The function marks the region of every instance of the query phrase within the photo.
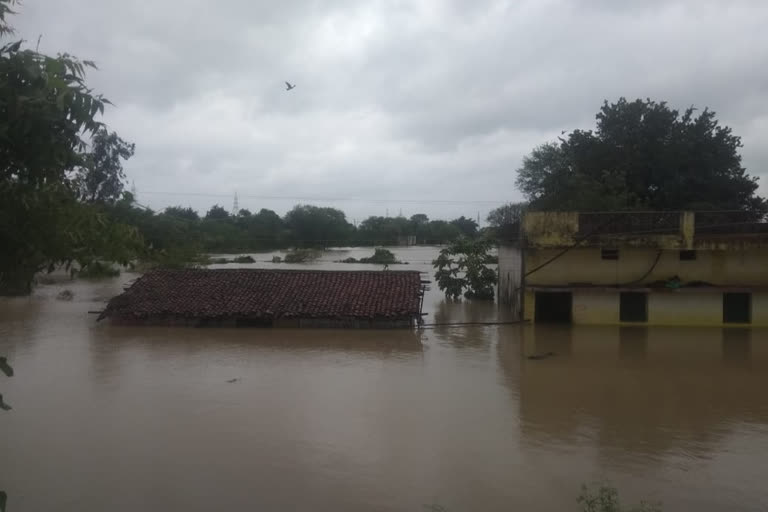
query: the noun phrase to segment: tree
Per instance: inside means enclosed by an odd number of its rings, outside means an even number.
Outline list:
[[[768,210],[766,200],[756,195],[758,179],[749,175],[741,164],[741,140],[727,127],[719,125],[714,112],[706,108],[697,114],[693,106],[681,113],[662,102],[636,100],[631,102],[622,98],[614,104],[605,102],[596,117],[597,125],[595,131],[576,130],[553,142],[535,148],[518,171],[517,184],[533,208],[560,210],[607,210],[634,209],[657,210],[739,210],[759,213]]]
[[[528,206],[526,202],[511,203],[511,202],[490,211],[486,219],[490,226],[493,234],[497,239],[512,240],[519,238],[520,226],[525,212]]]
[[[172,206],[174,207],[168,207],[162,212],[166,215],[171,216],[193,222],[199,221],[200,217],[196,211],[190,207]]]
[[[349,240],[354,228],[346,219],[345,214],[338,209],[327,207],[319,207],[311,205],[297,205],[285,215],[284,224],[290,231],[291,240],[298,246],[306,245],[315,246],[341,245]]]
[[[114,132],[110,133],[106,128],[100,128],[95,133],[92,139],[92,147],[91,152],[85,155],[85,164],[78,170],[75,180],[81,199],[88,202],[112,203],[120,199],[123,191],[125,176],[121,160],[127,160],[134,154],[135,144],[128,143],[122,139]]]
[[[369,244],[375,244],[394,245],[398,244],[401,237],[416,233],[410,221],[402,217],[392,217],[372,216],[362,221],[358,229],[358,234],[361,240]]]
[[[492,241],[485,239],[472,240],[465,238],[460,238],[441,250],[437,259],[433,261],[433,266],[436,270],[435,276],[438,286],[448,298],[457,299],[462,296],[472,299],[493,300],[494,296],[494,286],[497,282],[497,272],[487,266],[495,260],[490,252],[493,247]]]
[[[206,214],[205,217],[206,220],[228,220],[230,217],[229,213],[222,207],[217,204],[209,209]]]
[[[84,137],[97,133],[104,125],[95,119],[109,102],[100,95],[94,94],[85,82],[85,69],[96,67],[91,61],[81,61],[66,54],[50,57],[22,47],[22,40],[0,46],[0,248],[0,294],[25,294],[30,292],[34,274],[44,269],[52,270],[58,264],[76,261],[85,266],[96,258],[127,263],[142,242],[135,229],[112,222],[102,209],[79,203],[73,191],[76,187],[70,178],[71,174],[86,163]],[[13,32],[4,19],[10,12],[11,0],[0,0],[0,34]]]
[[[462,216],[449,222],[458,228],[463,236],[470,238],[476,237],[477,233],[478,225],[476,221],[472,219]]]
[[[443,243],[447,241],[451,241],[461,236],[461,230],[455,225],[443,220],[432,220],[426,225],[427,229],[423,241],[427,243]]]

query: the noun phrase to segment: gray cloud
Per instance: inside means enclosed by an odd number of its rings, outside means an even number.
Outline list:
[[[604,99],[651,97],[681,108],[709,106],[744,139],[744,162],[751,173],[764,176],[760,192],[768,195],[768,153],[763,149],[768,120],[768,75],[761,63],[768,61],[768,38],[763,35],[768,18],[768,7],[761,0],[728,2],[692,0],[633,2],[602,0],[454,1],[291,1],[279,3],[232,0],[215,5],[202,1],[124,2],[92,0],[26,1],[14,21],[22,36],[33,41],[43,33],[41,48],[47,52],[66,51],[100,63],[88,81],[118,105],[104,116],[110,127],[137,144],[136,156],[126,165],[143,201],[156,208],[178,203],[204,210],[215,202],[229,206],[236,190],[244,208],[271,207],[282,213],[298,200],[267,198],[326,198],[358,220],[372,214],[425,212],[433,216],[484,215],[494,204],[521,198],[514,187],[515,169],[534,146],[554,138],[562,130],[593,127],[595,114]],[[289,94],[284,89],[284,79],[298,84]]]

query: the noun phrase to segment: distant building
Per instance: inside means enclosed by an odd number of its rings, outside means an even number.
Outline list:
[[[768,223],[760,222],[742,212],[620,212],[616,213],[530,212],[523,218],[519,241],[504,244],[499,251],[499,300],[521,318],[537,322],[568,322],[580,324],[712,325],[768,326]]]
[[[421,319],[422,285],[419,271],[320,271],[253,269],[191,269],[186,270],[156,270],[142,276],[122,294],[111,299],[99,318],[108,318],[117,323],[130,324],[205,326],[383,328],[412,327]]]

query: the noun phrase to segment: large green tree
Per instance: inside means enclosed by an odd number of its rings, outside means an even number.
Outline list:
[[[126,160],[133,156],[135,149],[135,144],[129,143],[120,138],[116,133],[110,132],[105,128],[100,128],[94,134],[91,143],[91,150],[85,155],[83,164],[78,170],[74,180],[79,190],[80,198],[88,202],[113,203],[122,198],[125,176],[121,160]]]
[[[530,202],[532,208],[562,210],[611,210],[634,209],[661,210],[739,210],[764,213],[767,206],[765,200],[757,195],[757,178],[749,175],[743,166],[739,151],[742,146],[741,139],[719,123],[713,111],[706,109],[699,111],[692,106],[681,112],[669,107],[666,103],[647,100],[628,101],[623,98],[614,103],[605,102],[596,117],[597,123],[595,130],[576,130],[553,142],[535,148],[518,171],[517,185]]]
[[[95,67],[92,62],[79,60],[66,54],[51,57],[23,47],[22,40],[0,46],[0,249],[0,294],[28,294],[35,273],[62,263],[77,262],[84,266],[95,259],[107,259],[124,263],[132,258],[141,242],[135,230],[125,225],[113,223],[102,209],[78,201],[72,174],[87,163],[87,146],[85,140],[104,126],[95,117],[103,112],[107,100],[91,91],[85,83],[85,69]],[[13,31],[6,21],[13,0],[0,0],[0,34],[7,35]]]
[[[330,207],[319,207],[311,205],[297,205],[285,215],[284,223],[289,232],[290,240],[297,246],[340,246],[349,241],[351,236],[354,232],[354,226],[347,221],[344,212]]]

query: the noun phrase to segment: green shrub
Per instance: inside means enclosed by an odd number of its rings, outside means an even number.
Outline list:
[[[280,263],[282,262],[282,258],[280,256],[275,255],[272,259],[272,263]]]
[[[394,264],[401,264],[402,262],[397,260],[394,254],[389,250],[381,248],[377,248],[372,256],[359,259],[351,257],[338,261],[340,263],[353,263],[376,264],[381,264],[385,265]]]
[[[494,287],[497,282],[497,271],[486,266],[490,263],[492,256],[490,252],[493,247],[493,243],[486,239],[472,240],[464,238],[460,238],[441,250],[437,259],[433,261],[433,267],[437,270],[434,276],[439,288],[443,291],[448,298],[457,299],[462,296],[471,299],[494,300]]]
[[[400,263],[392,252],[386,249],[380,248],[376,248],[374,254],[370,257],[360,259],[360,263],[387,264],[395,264]]]
[[[242,255],[234,258],[233,261],[235,263],[255,263],[255,259],[249,255]]]

